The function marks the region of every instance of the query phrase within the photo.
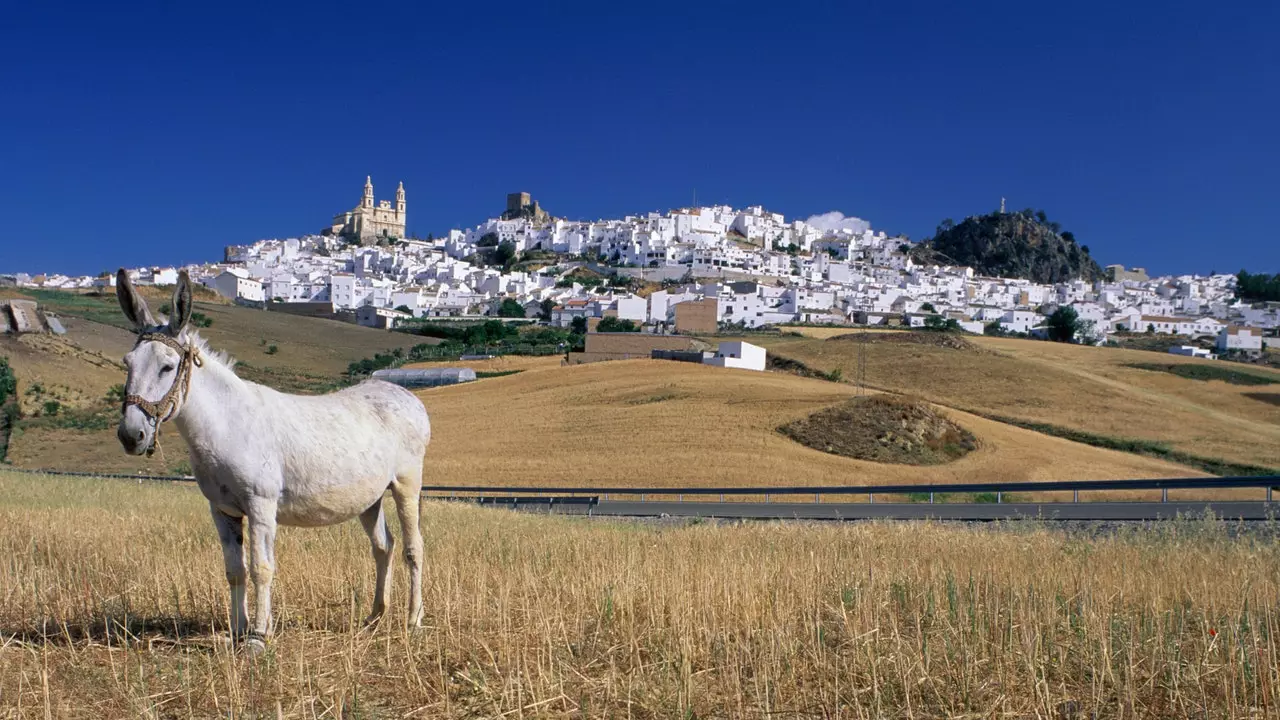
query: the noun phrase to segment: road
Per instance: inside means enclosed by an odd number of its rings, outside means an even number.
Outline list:
[[[522,498],[517,502],[485,502],[496,507],[563,514],[620,517],[688,517],[692,518],[853,520],[876,519],[983,521],[1018,519],[1089,521],[1133,521],[1173,519],[1179,515],[1201,516],[1210,508],[1217,517],[1226,520],[1263,520],[1280,516],[1280,503],[1251,502],[1166,502],[1022,503],[811,503],[653,502],[601,501],[593,505],[585,502],[548,503],[546,499]]]

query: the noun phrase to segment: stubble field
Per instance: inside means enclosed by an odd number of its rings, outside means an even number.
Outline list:
[[[426,628],[360,630],[373,580],[367,540],[355,521],[328,529],[283,530],[277,545],[277,637],[267,655],[249,658],[223,645],[227,606],[221,559],[205,504],[194,487],[0,474],[0,717],[638,717],[1273,717],[1277,713],[1280,551],[1272,533],[1232,538],[1219,522],[1189,521],[1107,536],[1070,534],[1026,524],[1000,530],[912,523],[664,525],[533,516],[443,503],[424,503]],[[406,582],[397,563],[392,618],[402,618]]]

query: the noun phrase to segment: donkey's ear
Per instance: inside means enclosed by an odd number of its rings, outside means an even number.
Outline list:
[[[188,272],[184,269],[179,272],[178,282],[175,289],[171,304],[172,308],[168,324],[168,332],[173,336],[178,336],[189,322],[192,314],[192,290]]]
[[[125,269],[120,267],[117,274],[116,293],[123,312],[138,332],[157,325],[145,301],[137,292],[133,286]]]

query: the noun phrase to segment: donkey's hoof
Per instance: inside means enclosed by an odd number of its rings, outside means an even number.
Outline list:
[[[249,655],[254,657],[259,656],[266,652],[266,643],[264,639],[258,636],[252,636],[245,640],[244,644],[245,652]]]

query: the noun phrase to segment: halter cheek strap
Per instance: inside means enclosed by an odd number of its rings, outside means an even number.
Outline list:
[[[180,400],[185,401],[189,391],[193,367],[199,367],[203,364],[197,347],[193,345],[184,346],[171,336],[165,333],[146,333],[140,335],[134,347],[148,341],[160,342],[179,352],[180,358],[173,384],[159,401],[152,402],[138,395],[127,395],[122,404],[122,415],[131,405],[135,406],[151,419],[155,427],[152,443],[145,452],[149,458],[159,447],[160,424],[170,419],[179,410]]]

